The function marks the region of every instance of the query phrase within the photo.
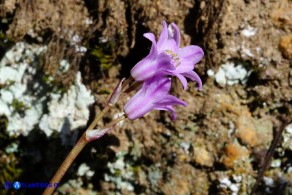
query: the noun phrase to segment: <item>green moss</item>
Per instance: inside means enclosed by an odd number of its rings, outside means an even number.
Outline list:
[[[112,67],[114,60],[115,57],[113,55],[114,44],[110,42],[107,42],[102,44],[96,45],[95,45],[91,52],[91,56],[92,54],[97,60],[100,64],[101,69],[106,72]]]
[[[47,75],[44,75],[42,76],[42,80],[45,84],[50,85],[52,84],[53,80],[54,80],[52,76],[45,74]]]
[[[1,83],[0,86],[0,90],[3,89],[7,88],[15,83],[15,81],[10,80],[6,80],[6,82],[5,83]]]
[[[97,93],[98,94],[111,94],[111,91],[110,90],[105,88],[101,88]]]
[[[0,31],[0,48],[6,49],[10,47],[10,46],[14,44],[13,40],[6,36],[6,34]]]
[[[15,112],[20,113],[20,114],[25,112],[25,110],[29,109],[29,107],[25,105],[25,103],[21,101],[20,101],[17,99],[13,99],[11,106],[13,107],[14,111]]]
[[[6,116],[0,116],[0,130],[1,128],[0,135],[0,148],[2,148],[6,146],[7,145],[7,141],[9,138],[9,137],[6,130],[7,130],[8,124],[8,120]]]
[[[115,177],[120,177],[122,173],[121,170],[115,170],[115,174],[114,172]]]
[[[52,92],[52,93],[56,93],[63,94],[67,92],[69,88],[61,83],[56,82],[53,77],[47,74],[46,73],[43,77],[42,75],[42,82],[43,80],[45,87],[46,85],[46,90]]]
[[[131,166],[131,169],[136,177],[139,177],[139,174],[141,170],[141,167],[139,166]]]
[[[6,35],[4,33],[0,32],[0,39],[3,39],[1,40],[6,39]]]
[[[108,71],[109,69],[112,65],[113,60],[111,55],[108,55],[104,54],[103,49],[97,46],[92,50],[91,54],[97,58],[100,63],[101,69],[105,71]]]
[[[5,182],[10,181],[8,182],[12,182],[17,179],[21,175],[22,171],[21,169],[17,167],[17,163],[16,158],[12,153],[7,156],[8,155],[1,155],[0,162],[0,185],[2,185],[3,186]]]

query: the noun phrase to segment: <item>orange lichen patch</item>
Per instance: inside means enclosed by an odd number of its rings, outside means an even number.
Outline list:
[[[253,119],[250,115],[250,113],[243,113],[238,119],[236,122],[236,126],[237,130],[236,131],[236,135],[240,140],[242,142],[245,144],[252,146],[254,146],[258,144],[257,138],[257,134],[254,123],[253,124]]]
[[[190,165],[188,164],[184,164],[180,165],[175,165],[171,170],[169,174],[169,179],[165,182],[161,182],[160,187],[163,194],[192,194],[197,195],[207,194],[209,187],[208,177],[206,173],[196,169]]]
[[[266,117],[265,118],[257,119],[253,118],[250,114],[242,113],[242,115],[238,117],[235,124],[236,126],[236,131],[235,135],[241,142],[242,143],[248,146],[255,147],[266,144],[268,144],[272,141],[273,137],[273,128],[272,123],[270,119]]]
[[[234,100],[232,96],[233,94],[229,95],[223,94],[217,94],[215,97],[215,112],[221,112],[223,117],[230,118],[225,121],[226,124],[230,123],[234,124],[235,135],[239,140],[239,141],[247,146],[257,147],[270,142],[272,138],[272,124],[269,118],[264,116],[258,119],[253,117],[248,107],[244,105],[240,104],[240,102]],[[222,137],[222,139],[227,140],[231,138]]]
[[[274,9],[272,13],[271,12],[271,17],[274,24],[279,27],[283,29],[290,29],[291,31],[292,25],[292,14],[291,10],[292,8],[292,4],[290,3],[286,0],[284,0],[277,2],[279,3],[279,7],[278,9]]]
[[[240,115],[241,111],[239,108],[240,108],[240,105],[239,105],[233,101],[231,97],[225,94],[219,94],[221,95],[217,95],[216,97],[219,104],[218,107],[219,105],[218,109],[224,111],[230,112],[236,114],[236,115]]]
[[[198,148],[194,148],[194,158],[193,158],[196,164],[200,165],[201,166],[212,167],[214,162],[214,158],[210,152],[205,149],[207,148],[201,147],[196,147]]]
[[[224,156],[222,159],[222,161],[226,168],[230,168],[235,170],[236,172],[240,173],[244,173],[251,169],[251,165],[248,161],[250,153],[246,148],[236,143],[231,143],[227,144],[224,150]]]
[[[258,141],[257,143],[257,134],[253,129],[247,128],[243,128],[245,129],[242,129],[238,131],[237,132],[236,136],[245,144],[253,146],[257,145]]]
[[[289,58],[287,59],[292,59],[292,34],[288,34],[290,35],[283,36],[280,41],[279,46],[280,49],[284,57]]]

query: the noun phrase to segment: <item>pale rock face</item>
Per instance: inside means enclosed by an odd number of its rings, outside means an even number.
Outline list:
[[[8,121],[7,131],[10,136],[28,135],[31,130],[38,127],[49,137],[54,131],[59,132],[65,128],[69,129],[69,131],[85,126],[89,117],[89,113],[88,106],[94,102],[94,98],[91,93],[81,82],[81,76],[80,72],[77,73],[75,84],[71,86],[67,92],[63,94],[55,93],[48,91],[42,96],[36,96],[43,89],[42,82],[34,78],[34,76],[37,72],[36,68],[38,60],[34,60],[48,48],[45,46],[30,45],[23,42],[19,42],[7,52],[0,61],[0,83],[2,87],[0,89],[0,115],[3,115],[7,117]],[[64,61],[59,62],[64,65]],[[49,112],[44,113],[45,109]]]

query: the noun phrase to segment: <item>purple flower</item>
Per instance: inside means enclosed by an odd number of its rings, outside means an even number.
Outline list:
[[[171,79],[164,77],[154,77],[147,80],[143,83],[142,88],[125,104],[124,110],[130,120],[133,120],[141,117],[147,113],[154,109],[157,110],[166,110],[171,112],[172,120],[176,120],[176,113],[172,106],[173,105],[180,105],[187,106],[186,102],[180,100],[174,96],[168,94],[171,86]]]
[[[201,89],[202,87],[202,83],[200,78],[197,73],[193,71],[195,64],[199,62],[202,58],[204,54],[203,50],[199,46],[192,45],[180,48],[180,33],[178,27],[173,23],[167,27],[167,23],[164,20],[163,25],[163,29],[161,33],[157,42],[155,41],[155,37],[153,33],[145,33],[144,36],[152,42],[151,50],[148,55],[134,66],[131,71],[131,75],[135,80],[140,81],[144,81],[150,78],[158,75],[159,76],[170,75],[178,77],[182,84],[185,90],[187,86],[187,81],[185,77],[198,82],[198,88]]]

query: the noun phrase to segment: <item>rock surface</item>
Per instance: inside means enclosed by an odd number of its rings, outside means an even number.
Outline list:
[[[70,128],[80,128],[106,105],[108,97],[120,78],[128,76],[131,68],[149,52],[150,42],[143,37],[144,33],[152,31],[157,37],[161,29],[162,21],[175,22],[181,30],[182,38],[181,45],[197,44],[203,47],[205,54],[203,61],[196,66],[196,70],[203,80],[203,91],[197,91],[195,83],[190,84],[187,90],[183,91],[180,82],[173,78],[173,94],[189,103],[186,108],[176,107],[178,119],[172,123],[167,112],[154,111],[136,121],[127,120],[101,139],[87,146],[77,159],[58,189],[59,193],[70,193],[77,191],[81,193],[132,194],[250,194],[258,171],[283,117],[291,119],[292,83],[291,60],[292,2],[288,0],[270,1],[226,0],[202,1],[182,0],[149,1],[117,0],[104,0],[36,1],[38,2],[6,0],[0,6],[0,51],[1,61],[8,59],[0,69],[0,129],[11,129],[9,104],[13,101],[13,97],[19,95],[26,98],[27,93],[36,93],[37,89],[30,87],[26,90],[10,90],[10,85],[2,85],[12,79],[14,83],[23,83],[26,79],[21,79],[27,68],[35,69],[28,60],[27,65],[12,65],[9,51],[21,42],[47,47],[46,53],[38,61],[30,60],[39,63],[40,76],[61,94],[56,98],[51,87],[43,89],[51,94],[41,93],[47,100],[43,105],[47,112],[33,120],[32,114],[26,114],[36,103],[28,109],[18,102],[19,112],[28,117],[31,130],[23,133],[17,128],[21,139],[16,140],[5,131],[1,131],[0,152],[0,167],[7,171],[0,175],[0,181],[19,180],[19,174],[11,173],[6,166],[8,162],[14,162],[10,166],[22,169],[21,180],[49,180],[69,151],[69,147],[83,131],[68,131],[58,134],[65,119],[71,123]],[[281,142],[278,146],[271,166],[266,171],[263,184],[258,190],[260,194],[286,193],[291,189],[291,130],[290,125],[285,128]],[[98,126],[104,126],[123,110],[123,105],[134,92],[110,109]],[[89,88],[96,99],[89,113],[87,106],[93,102],[93,97],[89,95]],[[41,132],[40,121],[48,129],[46,137]],[[61,120],[56,123],[43,121],[46,117],[52,119],[57,118]],[[29,49],[21,49],[20,56],[29,55]],[[81,73],[76,81],[77,72]]]

